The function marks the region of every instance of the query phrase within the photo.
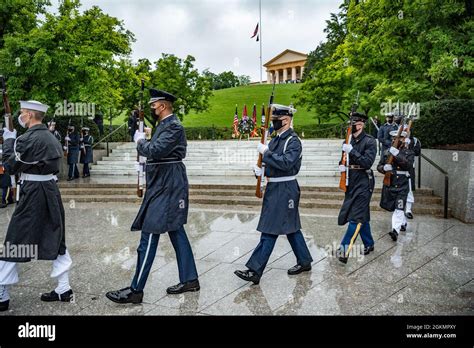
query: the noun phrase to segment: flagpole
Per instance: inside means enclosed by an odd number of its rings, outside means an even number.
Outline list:
[[[259,23],[260,23],[259,27],[260,33],[260,70],[260,84],[262,84],[262,22],[261,5],[261,0],[259,0],[259,11],[260,19]]]

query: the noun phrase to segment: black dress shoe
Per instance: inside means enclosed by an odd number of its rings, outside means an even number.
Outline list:
[[[186,292],[192,292],[199,291],[200,289],[200,285],[198,280],[196,278],[196,280],[184,283],[180,283],[173,286],[167,288],[167,293],[170,294],[180,294]]]
[[[374,246],[372,245],[373,246],[365,247],[364,246],[363,255],[367,255],[371,253],[370,252],[374,251]]]
[[[70,177],[66,180],[69,181],[71,181],[75,179]]]
[[[6,208],[7,206],[8,205],[4,203],[0,203],[0,210],[2,208]]]
[[[390,232],[389,233],[389,234],[391,238],[393,241],[397,241],[398,237],[398,234],[396,230],[394,229]]]
[[[240,271],[242,270],[237,270],[233,273],[236,275],[240,278],[246,281],[250,281],[254,283],[255,285],[259,284],[260,279],[261,277],[255,272],[250,270]]]
[[[305,265],[304,266],[298,264],[293,267],[289,269],[287,273],[290,275],[295,275],[299,274],[303,272],[310,271],[312,267],[311,268],[311,264]]]
[[[414,216],[413,216],[412,212],[408,212],[407,211],[406,216],[408,219],[413,219]]]
[[[144,293],[142,292],[144,291],[134,291],[131,287],[127,287],[119,290],[107,292],[106,297],[110,300],[116,303],[124,304],[129,303],[138,304],[142,303]]]
[[[70,302],[72,301],[74,297],[72,289],[71,289],[61,294],[59,294],[54,291],[56,290],[54,290],[49,293],[43,293],[41,296],[41,300],[47,302],[61,301],[62,302]]]
[[[343,263],[346,264],[347,264],[348,260],[348,257],[347,257],[342,256],[338,257],[338,260]]]
[[[9,302],[11,301],[7,300],[6,301],[0,302],[0,312],[5,311],[7,311],[9,308]]]
[[[405,232],[407,227],[407,225],[405,224],[403,224],[400,229],[400,231]]]

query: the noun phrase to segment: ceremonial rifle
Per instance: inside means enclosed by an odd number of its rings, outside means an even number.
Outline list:
[[[146,160],[146,158],[142,156],[141,157],[137,151],[137,161],[139,165],[137,184],[137,195],[140,199],[143,195],[144,185],[145,174],[144,167]],[[140,132],[144,132],[144,114],[143,105],[144,83],[144,79],[142,79],[141,82],[140,98],[139,102],[139,106],[138,117],[139,115],[138,130]]]
[[[7,131],[13,132],[14,130],[13,120],[6,86],[6,82],[5,77],[0,75],[0,84],[3,101],[4,108],[5,112],[4,117],[5,123],[5,127],[9,130]],[[16,198],[18,202],[17,191],[16,179],[15,175],[10,175],[13,196],[16,197]]]
[[[342,153],[341,164],[342,165],[346,166],[346,170],[341,173],[339,188],[345,192],[349,183],[349,157],[347,153],[343,151]],[[355,103],[352,106],[351,111],[349,117],[349,125],[347,131],[346,130],[345,144],[350,144],[352,139],[352,115],[357,111],[359,100],[359,96],[360,94],[358,90]]]
[[[261,143],[266,145],[267,139],[271,112],[274,97],[275,85],[275,81],[273,84],[272,91],[266,111],[264,124],[262,124],[261,135]],[[257,166],[262,169],[261,175],[257,177],[256,193],[256,197],[261,198],[263,197],[264,185],[264,175],[265,169],[262,164],[263,160],[263,155],[259,154]]]
[[[80,145],[81,151],[83,154],[84,157],[86,155],[86,151],[84,141],[83,122],[83,116],[81,116],[81,125],[80,138],[83,139],[81,142],[82,144]]]
[[[64,150],[64,156],[67,157],[69,152],[69,142],[66,138],[65,141],[66,150]],[[69,137],[69,128],[71,124],[71,117],[68,122],[68,126],[66,132],[66,136],[65,138]]]

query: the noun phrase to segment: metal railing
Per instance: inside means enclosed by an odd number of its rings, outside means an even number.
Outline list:
[[[421,158],[423,158],[424,159],[445,176],[444,185],[444,196],[443,200],[444,206],[444,218],[447,219],[448,217],[448,210],[449,178],[448,172],[443,169],[429,158],[422,154],[421,153],[419,157],[418,155],[418,188],[421,188]]]
[[[128,125],[128,122],[125,122],[114,130],[101,139],[96,143],[94,144],[92,148],[94,149],[96,147],[100,144],[104,143],[105,139],[106,141],[107,154],[109,154],[109,138],[114,134],[124,127]]]

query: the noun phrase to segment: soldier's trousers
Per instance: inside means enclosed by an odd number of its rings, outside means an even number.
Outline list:
[[[371,232],[370,222],[366,222],[362,224],[358,232],[357,231],[357,227],[358,223],[353,221],[349,221],[348,227],[344,236],[341,242],[341,246],[340,247],[345,253],[348,249],[351,244],[353,245],[357,238],[357,234],[360,234],[363,243],[365,247],[370,247],[374,245],[374,241]]]
[[[140,243],[137,250],[138,253],[136,271],[132,281],[131,288],[137,291],[142,291],[144,288],[152,266],[156,253],[160,236],[160,234],[157,234],[142,232]],[[178,265],[179,277],[180,282],[184,283],[198,279],[197,271],[193,254],[190,244],[183,226],[176,231],[169,231],[168,234],[175,251]]]
[[[275,245],[278,235],[263,233],[262,232],[260,241],[246,264],[246,267],[261,276],[264,270]],[[297,232],[286,235],[297,260],[297,263],[304,266],[310,264],[313,260],[307,246],[302,232],[299,229]]]
[[[69,178],[79,178],[79,171],[77,167],[77,164],[69,164],[69,168],[68,175]]]
[[[90,175],[89,163],[84,163],[83,166],[83,175],[86,176]]]
[[[406,216],[404,210],[399,209],[395,209],[395,210],[392,215],[392,229],[396,230],[397,233],[400,233],[401,227],[403,225],[407,225],[407,221]]]
[[[71,289],[69,282],[69,271],[72,264],[72,260],[67,249],[64,255],[60,255],[53,261],[52,270],[50,277],[54,278],[58,281],[58,285],[55,290],[57,294],[62,294],[67,291]],[[5,285],[11,285],[17,283],[19,280],[18,272],[17,268],[17,264],[14,262],[0,260],[0,286]],[[4,301],[9,298],[5,298],[1,300]]]

